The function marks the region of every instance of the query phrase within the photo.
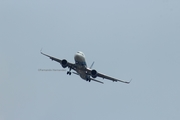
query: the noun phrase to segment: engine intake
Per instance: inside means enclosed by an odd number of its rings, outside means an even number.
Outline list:
[[[63,59],[61,63],[62,67],[65,68],[69,65],[68,64],[67,60]]]
[[[96,70],[92,70],[91,72],[91,76],[94,78],[98,77],[97,76],[97,71]]]

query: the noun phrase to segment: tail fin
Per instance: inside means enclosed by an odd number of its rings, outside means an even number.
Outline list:
[[[95,62],[93,62],[90,67],[90,69],[93,67],[94,63]]]

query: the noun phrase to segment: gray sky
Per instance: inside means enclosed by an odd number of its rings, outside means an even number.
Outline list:
[[[180,78],[179,74],[180,68],[180,31],[180,1],[176,0],[110,0],[112,1],[96,0],[87,1],[79,0],[74,1],[72,0],[65,1],[55,0],[33,0],[29,1],[17,0],[0,0],[0,53],[1,57],[0,64],[0,120],[46,120],[53,119],[51,120],[69,119],[78,120],[82,119],[91,120],[101,119],[106,120],[110,119],[114,120],[127,119],[125,120],[143,119],[150,120],[154,119],[167,120],[171,119],[176,120],[180,120],[180,98],[179,94],[180,88]],[[39,53],[41,48],[43,48],[43,52],[61,59],[65,58],[70,62],[74,62],[74,54],[79,50],[85,53],[88,66],[95,60],[94,69],[101,72],[120,79],[127,80],[133,79],[130,85],[105,80],[98,78],[106,83],[103,85],[93,82],[90,83],[83,80],[79,77],[75,75],[67,76],[65,71],[60,72],[56,71],[52,72],[46,72],[38,71],[38,69],[60,69],[62,68],[58,63],[54,62]]]

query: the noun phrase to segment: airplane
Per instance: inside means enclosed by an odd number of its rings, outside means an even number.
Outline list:
[[[96,71],[95,69],[92,69],[93,64],[94,66],[94,61],[92,64],[89,68],[87,66],[84,53],[80,51],[78,51],[74,56],[75,63],[71,63],[66,60],[67,59],[62,59],[62,60],[48,55],[42,52],[41,53],[41,54],[46,56],[50,58],[52,61],[56,61],[56,62],[60,63],[63,68],[67,68],[68,66],[69,70],[68,72],[67,70],[67,75],[71,75],[71,71],[72,70],[76,71],[74,72],[72,72],[73,73],[80,76],[83,79],[90,82],[91,81],[93,81],[98,82],[103,84],[103,82],[95,79],[97,77],[101,77],[101,78],[110,80],[114,82],[120,82],[129,84],[132,81],[130,80],[129,82],[117,79],[106,75]]]

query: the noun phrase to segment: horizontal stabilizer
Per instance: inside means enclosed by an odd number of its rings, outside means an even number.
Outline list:
[[[98,82],[104,84],[104,83],[98,80],[92,78],[90,79],[96,82]]]
[[[79,75],[79,74],[75,72],[71,72],[77,75]]]

